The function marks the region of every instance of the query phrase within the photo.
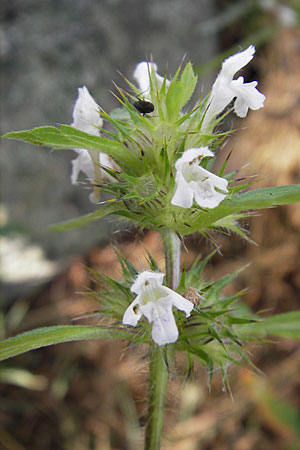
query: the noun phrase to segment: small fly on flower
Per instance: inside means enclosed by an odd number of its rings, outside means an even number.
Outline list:
[[[137,101],[133,103],[133,105],[144,117],[146,113],[147,114],[148,114],[154,111],[154,106],[151,102],[139,99]]]

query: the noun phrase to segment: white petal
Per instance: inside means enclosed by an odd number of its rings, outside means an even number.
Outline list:
[[[94,170],[92,160],[88,151],[84,149],[76,149],[77,153],[79,153],[78,157],[72,160],[71,162],[72,166],[71,181],[72,184],[77,184],[78,180],[79,173],[82,172],[86,175],[89,180],[93,180],[94,176]]]
[[[91,158],[93,165],[94,172],[94,176],[92,180],[91,181],[95,184],[100,183],[103,178],[103,171],[100,166],[99,162],[100,154],[97,150],[88,150],[88,152]]]
[[[103,121],[99,114],[99,106],[90,94],[87,88],[84,86],[78,89],[78,97],[75,103],[73,111],[73,121],[72,126],[82,131],[95,135],[99,135],[99,130],[95,127],[102,127]]]
[[[185,312],[186,313],[186,317],[189,317],[191,312],[192,311],[194,306],[193,303],[183,297],[179,294],[172,290],[166,287],[163,288],[167,291],[168,291],[172,304],[178,309]]]
[[[172,198],[171,203],[176,206],[179,206],[185,208],[191,208],[193,204],[194,193],[193,192],[189,185],[186,181],[183,175],[179,172],[176,176],[175,183],[176,181],[177,186],[174,194]]]
[[[107,154],[99,152],[99,161],[101,165],[102,166],[106,167],[110,169],[114,169],[114,163],[113,161]],[[108,177],[110,176],[105,172]],[[103,174],[104,176],[104,173]]]
[[[204,208],[207,208],[212,209],[216,207],[225,199],[226,195],[215,191],[214,190],[208,191],[210,190],[202,190],[198,189],[200,190],[195,191],[195,200],[198,205]]]
[[[133,74],[134,79],[137,81],[139,89],[141,94],[145,94],[146,97],[150,90],[150,85],[149,74],[151,71],[151,63],[143,61],[138,64],[137,65]],[[153,66],[156,73],[157,68],[156,64],[152,62],[152,68]]]
[[[228,192],[227,190],[228,182],[229,181],[224,178],[220,177],[201,167],[198,168],[201,170],[201,176],[207,178],[212,185],[217,188],[226,192]]]
[[[195,199],[199,206],[212,209],[219,205],[219,203],[225,199],[226,195],[228,182],[226,179],[219,177],[203,168],[199,167],[198,169],[199,173],[199,180],[190,182],[191,187],[194,189]],[[214,189],[217,188],[226,192],[222,193],[217,191]]]
[[[113,181],[115,180],[114,177],[113,177],[109,174],[102,168],[105,167],[113,170],[115,169],[115,165],[113,160],[106,154],[101,152],[99,152],[99,160],[101,175],[101,179]]]
[[[234,97],[238,97],[235,103],[235,112],[241,117],[245,117],[249,108],[258,109],[263,106],[264,96],[260,92],[255,89],[256,82],[245,84],[243,84],[243,77],[239,77],[237,80],[233,80],[234,74],[246,65],[252,59],[255,52],[255,47],[251,45],[244,51],[236,54],[228,58],[223,62],[221,70],[212,88],[212,92],[208,101],[208,106],[202,125],[201,129],[204,133],[213,119],[224,110],[225,107],[232,101]]]
[[[177,187],[174,195],[171,201],[172,204],[186,208],[190,208],[192,206],[194,197],[200,207],[211,208],[216,207],[226,196],[228,181],[215,175],[198,165],[197,157],[214,156],[214,154],[206,147],[198,148],[186,150],[180,159],[176,163],[177,172],[175,180]],[[216,192],[215,188],[225,191],[225,193]]]
[[[161,87],[164,81],[164,77],[156,73],[156,78],[158,82],[158,86]],[[166,86],[167,88],[170,84],[170,82],[167,78],[166,80]]]
[[[113,168],[113,161],[107,155],[102,153],[95,150],[77,149],[73,149],[78,153],[78,157],[71,161],[72,166],[71,179],[71,184],[77,184],[80,172],[83,172],[91,183],[97,184],[103,179],[113,179],[110,175],[102,169],[100,165]],[[98,203],[100,199],[100,190],[96,185],[93,191],[89,196],[89,200],[93,203]]]
[[[138,295],[135,300],[131,303],[124,313],[122,321],[124,323],[122,324],[136,326],[142,315],[139,304],[140,298]]]
[[[113,180],[113,176],[112,178],[101,166],[107,167],[109,168],[113,168],[114,166],[113,160],[106,154],[100,152],[96,150],[88,150],[88,152],[91,158],[93,164],[94,170],[94,176],[92,180],[95,184],[99,183],[104,179],[109,180]]]
[[[255,47],[251,44],[247,49],[241,52],[236,53],[236,54],[231,56],[224,61],[222,65],[221,71],[218,77],[221,77],[229,82],[231,81],[236,72],[241,69],[251,61],[254,55],[255,51]]]
[[[219,86],[216,85],[208,101],[208,107],[205,114],[201,127],[201,131],[204,132],[206,131],[211,121],[215,119],[217,115],[221,113],[224,109],[233,99],[235,95],[232,90],[229,86],[220,84]]]
[[[148,271],[142,271],[137,277],[134,283],[131,287],[131,291],[137,294],[141,293],[142,287],[146,284],[144,283],[149,283],[152,281],[150,280],[155,280],[158,284],[162,285],[165,274],[161,273],[154,272]]]
[[[142,307],[143,314],[146,316],[149,322],[153,322],[152,334],[152,338],[154,342],[160,346],[167,344],[174,343],[178,338],[178,331],[176,323],[173,315],[172,308],[172,303],[158,300],[154,305],[151,301],[146,305]]]
[[[149,301],[149,302],[141,306],[140,309],[141,313],[146,317],[149,323],[151,323],[158,318],[160,313],[159,312],[157,306],[157,301],[155,302]]]
[[[176,162],[175,166],[176,170],[181,170],[183,164],[188,163],[198,158],[199,158],[199,160],[204,157],[213,157],[214,153],[207,147],[200,147],[198,148],[193,148],[185,150],[182,155]]]
[[[176,190],[171,201],[172,205],[180,206],[183,208],[191,208],[193,204],[194,192],[187,180],[185,178],[183,171],[188,171],[189,167],[187,165],[193,161],[199,159],[199,161],[203,158],[208,156],[210,157],[214,156],[213,152],[207,147],[201,147],[197,148],[191,148],[185,151],[182,155],[176,162],[175,167],[177,171],[175,180],[176,186]]]
[[[149,75],[154,68],[155,75],[159,86],[163,85],[164,78],[157,73],[157,65],[154,63],[144,61],[137,64],[133,76],[137,82],[140,92],[143,96],[149,98],[150,94],[150,83]],[[166,86],[169,86],[170,83],[169,80],[166,80]]]
[[[241,83],[240,81],[244,77],[240,77],[236,80],[232,80],[232,87],[235,92],[236,100],[234,104],[234,110],[236,114],[240,117],[244,117],[247,115],[248,109],[256,110],[262,108],[264,104],[265,96],[260,92],[256,88],[257,84],[256,80],[250,83]]]
[[[101,164],[106,167],[113,168],[113,162],[110,157],[95,150],[75,149],[79,155],[76,159],[72,161],[72,167],[71,180],[72,184],[77,184],[79,173],[84,172],[89,180],[95,184],[99,183],[102,179],[111,179],[111,177],[106,171],[101,168]],[[84,86],[78,89],[78,97],[75,103],[73,111],[73,127],[93,135],[100,136],[100,130],[96,127],[101,127],[103,125],[103,121],[99,114],[99,106],[90,94],[87,88]],[[100,199],[100,191],[98,187],[95,187],[89,198],[92,203],[97,203]]]
[[[214,117],[220,113],[231,101],[235,95],[231,88],[231,84],[234,74],[246,65],[252,59],[255,52],[255,47],[251,45],[244,51],[231,56],[224,61],[220,72],[213,86],[210,98],[208,102],[209,106],[207,111],[203,123],[207,124]],[[203,124],[201,128],[205,128]]]

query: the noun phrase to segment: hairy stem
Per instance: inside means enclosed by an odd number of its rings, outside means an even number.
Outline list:
[[[165,229],[160,232],[162,238],[165,257],[166,273],[166,280],[167,284],[171,289],[175,289],[178,287],[180,280],[180,254],[181,244],[180,240],[177,235],[173,231],[168,229]]]
[[[161,446],[162,433],[164,421],[164,410],[166,393],[168,378],[168,370],[164,358],[166,355],[166,348],[155,345],[150,354],[149,380],[148,403],[148,415],[145,436],[145,450],[160,450]],[[176,234],[171,230],[166,229],[161,232],[165,257],[166,275],[166,281],[168,286],[172,289],[176,289],[180,280],[180,240]]]
[[[163,348],[155,346],[150,355],[149,380],[148,403],[148,415],[145,436],[145,450],[160,450],[161,446],[162,431],[164,422],[164,410],[166,391],[168,379],[168,371],[163,358]]]

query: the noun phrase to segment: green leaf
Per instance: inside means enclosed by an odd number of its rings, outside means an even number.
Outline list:
[[[188,101],[191,97],[194,91],[195,87],[197,83],[197,78],[194,74],[190,61],[185,67],[179,80],[173,79],[168,89],[166,97],[166,103],[168,114],[168,116],[171,121],[176,119],[177,121],[179,113],[182,108]]]
[[[188,62],[185,67],[181,76],[180,80],[183,86],[184,90],[184,92],[181,99],[182,105],[182,107],[189,101],[193,93],[196,86],[198,77],[195,75],[192,66],[191,62]]]
[[[264,188],[247,192],[236,196],[227,201],[232,204],[230,206],[240,211],[247,210],[260,209],[268,207],[281,205],[288,204],[300,201],[300,184],[296,185],[279,186]]]
[[[216,247],[209,255],[207,255],[202,261],[201,259],[201,255],[197,257],[189,271],[187,272],[186,277],[186,281],[185,286],[189,287],[200,288],[202,287],[203,283],[203,278],[202,273],[204,269],[210,260],[215,254],[218,250]]]
[[[188,347],[188,351],[193,354],[195,355],[208,365],[207,366],[213,374],[213,361],[207,352],[203,351],[200,347],[194,347],[190,345]]]
[[[235,330],[237,331],[239,335],[254,335],[258,336],[263,337],[267,335],[271,335],[275,336],[296,339],[300,339],[300,311],[292,311],[272,316],[255,323],[247,325],[235,326]]]
[[[126,329],[115,327],[102,327],[90,326],[68,325],[62,325],[60,326],[53,326],[40,328],[0,341],[0,361],[1,361],[32,350],[51,345],[66,342],[94,339],[130,339],[132,333]]]
[[[132,282],[137,276],[139,272],[138,271],[130,261],[116,249],[114,249],[122,269],[123,277],[127,282]]]
[[[127,110],[127,109],[123,107],[124,108],[117,108],[111,111],[110,113],[110,117],[113,119],[118,120],[122,120],[127,121],[130,119],[130,115]]]
[[[206,228],[215,225],[217,221],[232,214],[239,212],[266,208],[268,207],[294,203],[300,201],[300,185],[289,185],[287,186],[280,186],[260,189],[234,195],[230,198],[226,198],[219,206],[209,211],[199,211],[199,213],[193,215],[194,220],[189,222],[192,228],[191,232],[197,231],[200,228]]]
[[[249,266],[247,265],[244,266],[240,268],[239,268],[233,272],[226,275],[214,282],[208,292],[206,297],[209,304],[210,303],[217,303],[215,302],[219,300],[220,293],[225,286],[226,286],[233,280],[243,271]]]
[[[169,86],[166,98],[166,104],[168,113],[168,117],[170,121],[177,119],[180,109],[180,104],[181,104],[180,100],[183,93],[183,89],[181,84],[179,80],[173,80]]]
[[[83,226],[91,222],[104,217],[108,215],[112,214],[120,210],[120,202],[116,202],[112,203],[108,203],[104,205],[100,208],[93,212],[83,216],[73,219],[57,224],[51,225],[49,228],[54,231],[65,231],[74,228]]]
[[[29,130],[8,133],[3,136],[3,138],[15,139],[31,143],[35,145],[42,145],[50,147],[54,149],[64,149],[81,148],[100,151],[107,154],[124,164],[134,169],[139,165],[139,159],[129,151],[129,149],[119,142],[102,137],[89,134],[68,125],[60,125],[60,128],[45,126],[47,127],[40,127]]]

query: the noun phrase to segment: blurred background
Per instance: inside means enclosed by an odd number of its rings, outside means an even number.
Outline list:
[[[254,43],[257,48],[256,56],[244,72],[247,81],[259,80],[259,88],[267,97],[265,107],[241,122],[231,115],[224,126],[238,130],[222,151],[223,155],[234,149],[229,169],[243,168],[240,177],[259,173],[260,185],[300,183],[300,40],[299,23],[300,7],[298,1],[248,0],[122,0],[2,0],[0,6],[1,133],[43,125],[70,124],[78,87],[85,84],[99,104],[108,111],[118,106],[110,92],[114,87],[112,81],[124,86],[119,71],[130,79],[136,64],[152,56],[161,73],[173,74],[184,55],[193,62],[194,68],[202,79],[198,86],[197,96],[208,92],[224,58]],[[97,305],[80,293],[96,286],[89,280],[84,265],[118,278],[119,271],[112,245],[117,243],[133,262],[142,263],[145,247],[162,262],[162,256],[159,239],[152,233],[136,236],[136,230],[105,219],[84,228],[60,234],[49,231],[49,225],[90,212],[95,208],[88,200],[89,192],[85,185],[72,186],[70,182],[71,162],[75,155],[74,151],[50,151],[14,141],[2,140],[0,152],[1,195],[0,200],[0,336],[5,337],[39,326],[71,322],[73,316],[95,309]],[[141,439],[138,428],[145,421],[145,396],[147,365],[146,348],[126,350],[125,345],[112,342],[92,342],[88,344],[65,344],[32,352],[0,365],[0,449],[100,449],[106,450],[141,449]],[[165,448],[181,450],[260,450],[300,449],[300,382],[299,377],[300,351],[298,342],[281,340],[249,349],[252,358],[266,376],[262,378],[241,369],[231,369],[234,403],[229,394],[222,393],[222,383],[217,372],[212,394],[208,393],[206,372],[199,367],[181,394],[179,377],[172,377],[167,414]],[[300,205],[269,210],[245,223],[258,247],[233,236],[218,238],[224,256],[216,255],[206,274],[214,279],[251,261],[252,265],[231,286],[232,291],[250,286],[246,301],[254,310],[271,310],[271,314],[299,308],[300,276],[299,272],[300,226]],[[204,257],[212,248],[196,236],[186,242],[187,251],[181,258],[188,265],[200,252]]]

